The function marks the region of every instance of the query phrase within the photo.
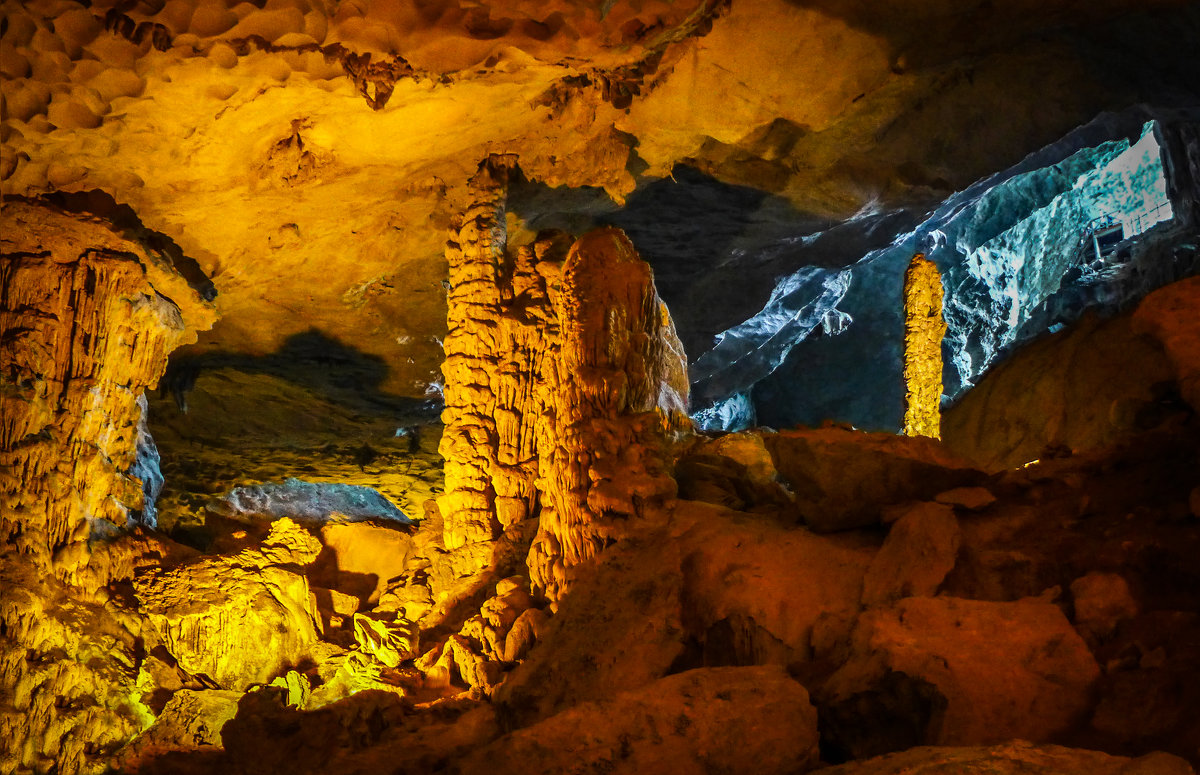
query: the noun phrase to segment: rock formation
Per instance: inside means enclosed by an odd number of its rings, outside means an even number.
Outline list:
[[[509,252],[505,230],[505,191],[513,160],[489,158],[471,183],[472,200],[447,251],[450,282],[444,389],[446,427],[440,449],[446,460],[446,492],[439,500],[446,546],[451,551],[486,543],[536,515],[538,528],[529,557],[530,577],[538,592],[555,599],[562,590],[565,569],[589,558],[618,535],[622,520],[641,517],[642,504],[660,502],[674,494],[675,483],[664,473],[660,438],[687,408],[686,361],[667,310],[654,289],[652,274],[623,233],[614,229],[593,232],[576,241],[563,257],[563,235],[543,235],[532,245]]]
[[[903,431],[905,435],[940,438],[940,404],[942,392],[942,340],[947,328],[942,316],[943,289],[937,265],[919,253],[914,255],[905,274],[904,285],[904,357],[905,409]]]
[[[138,565],[157,561],[165,551],[152,540],[122,541],[120,535],[140,524],[136,513],[144,507],[143,482],[134,475],[144,390],[155,383],[165,367],[167,354],[213,323],[213,311],[164,254],[96,217],[73,215],[53,207],[8,200],[0,220],[0,460],[0,515],[4,584],[0,662],[5,696],[0,732],[7,741],[4,768],[44,768],[57,761],[61,772],[101,771],[105,755],[150,721],[137,689],[140,622],[109,606],[111,582],[130,578]]]
[[[0,6],[0,774],[269,775],[401,773],[1030,771],[1186,775],[1200,762],[1200,486],[1200,283],[1200,195],[1200,6],[1189,0],[868,4],[851,0],[606,0],[599,2],[220,0],[36,0]]]
[[[5,203],[2,250],[3,296],[0,305],[5,390],[0,397],[4,420],[0,430],[0,466],[20,474],[3,479],[0,535],[34,563],[57,576],[95,591],[113,576],[108,567],[87,568],[92,558],[90,542],[130,523],[130,511],[142,508],[142,483],[128,475],[135,462],[141,393],[160,378],[170,351],[191,340],[214,320],[211,309],[176,270],[168,256],[122,236],[96,218],[75,217],[48,207],[14,201]]]

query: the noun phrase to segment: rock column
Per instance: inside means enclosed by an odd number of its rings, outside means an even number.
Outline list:
[[[940,438],[940,400],[942,392],[942,364],[941,343],[946,331],[946,325],[943,318],[943,289],[937,265],[918,252],[913,258],[905,275],[904,290],[904,365],[905,397],[904,434],[910,436],[924,436]]]
[[[446,461],[446,493],[437,501],[444,520],[444,544],[459,554],[488,544],[524,520],[538,516],[538,534],[527,561],[535,590],[555,599],[561,592],[566,568],[596,554],[645,503],[674,494],[674,484],[662,464],[663,428],[687,410],[686,360],[668,313],[654,289],[652,273],[622,231],[607,228],[587,235],[573,245],[560,233],[543,233],[534,244],[509,252],[503,219],[508,162],[492,157],[471,181],[471,200],[447,249],[450,277],[445,365],[445,429],[440,450]],[[473,552],[483,564],[486,552]]]
[[[470,181],[470,202],[447,249],[450,283],[448,298],[448,334],[444,342],[446,357],[442,368],[445,379],[445,427],[439,452],[445,459],[446,493],[437,501],[444,518],[444,544],[450,551],[496,539],[502,532],[532,516],[537,502],[535,482],[538,471],[535,426],[539,416],[536,388],[547,352],[554,349],[558,329],[547,297],[545,279],[537,269],[542,262],[558,264],[567,247],[556,234],[512,253],[506,248],[505,205],[510,159],[492,156]]]
[[[140,394],[162,376],[170,350],[195,338],[195,330],[211,326],[216,313],[173,268],[168,260],[117,234],[99,222],[23,202],[7,202],[0,232],[0,419],[0,469],[8,472],[0,481],[0,537],[40,568],[51,569],[60,580],[96,588],[108,582],[103,568],[83,573],[90,560],[89,538],[126,525],[131,510],[142,508],[142,483],[128,473],[135,462]]]

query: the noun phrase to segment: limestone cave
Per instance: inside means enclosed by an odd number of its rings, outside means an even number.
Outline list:
[[[0,775],[595,775],[1196,775],[1200,744],[1200,3],[1179,0],[0,0]]]

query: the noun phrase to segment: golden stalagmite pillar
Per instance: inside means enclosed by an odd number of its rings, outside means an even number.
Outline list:
[[[943,318],[943,288],[937,265],[918,252],[913,258],[905,275],[904,288],[904,354],[905,410],[903,431],[905,435],[940,438],[940,400],[942,392],[942,365],[941,344],[947,328]]]

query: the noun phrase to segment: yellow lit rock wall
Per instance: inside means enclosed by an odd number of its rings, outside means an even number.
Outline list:
[[[905,400],[904,435],[940,438],[940,400],[942,392],[942,364],[941,345],[946,329],[942,314],[943,290],[939,272],[935,264],[918,253],[913,258],[905,275],[904,290],[905,327],[904,332],[904,362]]]
[[[135,459],[138,396],[161,376],[170,350],[195,339],[195,330],[211,326],[214,314],[164,257],[114,233],[99,222],[20,202],[6,202],[0,236],[0,354],[5,367],[0,379],[0,468],[12,473],[0,480],[0,535],[43,568],[52,568],[59,578],[95,588],[108,582],[103,571],[89,581],[80,573],[89,562],[90,525],[97,519],[125,527],[128,509],[141,507],[141,482],[125,474]]]
[[[446,250],[450,273],[448,333],[445,343],[445,428],[440,449],[446,460],[446,493],[437,501],[444,520],[444,542],[452,552],[494,540],[510,527],[539,514],[539,531],[528,561],[535,589],[556,598],[567,567],[590,557],[614,537],[614,526],[639,512],[642,504],[674,495],[674,482],[662,467],[660,449],[664,426],[687,405],[686,360],[669,315],[653,285],[652,273],[620,230],[603,229],[584,236],[563,256],[569,239],[559,233],[544,233],[532,244],[509,252],[503,217],[509,158],[491,157],[472,180],[469,203]]]
[[[7,547],[0,560],[0,771],[55,771],[63,775],[107,770],[106,756],[151,720],[138,692],[141,623],[110,601],[109,580],[130,578],[140,558],[161,556],[164,548],[145,535],[115,539],[127,524],[128,510],[142,505],[141,483],[126,473],[135,459],[139,394],[161,376],[169,352],[213,323],[214,313],[161,253],[142,244],[136,236],[117,234],[102,221],[20,201],[6,201],[0,221],[0,537]]]

